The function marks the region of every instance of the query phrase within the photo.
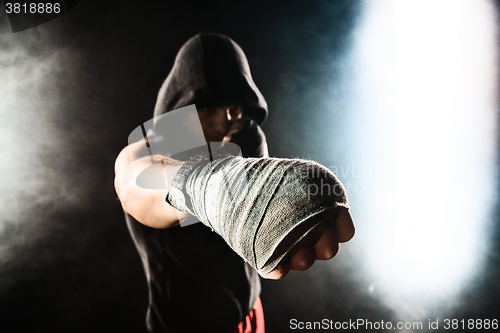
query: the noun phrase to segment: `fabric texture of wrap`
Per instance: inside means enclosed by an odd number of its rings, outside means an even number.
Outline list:
[[[325,216],[338,214],[340,207],[349,207],[343,185],[330,170],[316,162],[299,159],[261,158],[245,158],[224,154],[213,154],[209,156],[200,154],[190,159],[174,176],[166,201],[177,209],[195,215],[203,223],[219,234],[227,242],[229,246],[262,275],[267,274],[282,263],[296,244],[314,230]]]

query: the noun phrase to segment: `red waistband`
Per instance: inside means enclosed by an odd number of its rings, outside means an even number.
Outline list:
[[[229,333],[265,333],[264,313],[260,297],[257,299],[253,309],[239,325],[232,331]]]

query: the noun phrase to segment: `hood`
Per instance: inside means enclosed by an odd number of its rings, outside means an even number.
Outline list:
[[[253,81],[247,59],[240,46],[227,36],[211,33],[201,33],[188,40],[178,52],[173,68],[160,89],[154,113],[155,117],[172,110],[195,103],[197,108],[231,105],[242,105],[244,116],[249,117],[259,124],[263,123],[267,117],[267,103]]]

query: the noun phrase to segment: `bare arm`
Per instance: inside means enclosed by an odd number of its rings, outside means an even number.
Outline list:
[[[135,143],[129,145],[122,150],[115,161],[115,179],[114,183],[116,192],[125,211],[143,224],[155,228],[168,228],[173,227],[179,224],[179,217],[182,218],[188,217],[188,214],[178,211],[174,208],[165,202],[165,196],[168,190],[150,189],[145,189],[138,186],[134,176],[134,172],[141,171],[151,165],[150,157],[144,157],[132,162],[130,156],[133,152],[141,147]],[[171,176],[179,169],[181,165],[167,165],[163,167],[168,177]]]
[[[180,212],[165,202],[165,196],[168,190],[154,190],[140,188],[136,183],[133,171],[141,171],[152,164],[148,156],[131,162],[129,149],[138,149],[139,145],[131,144],[121,151],[115,162],[115,189],[124,210],[145,225],[155,228],[170,228],[178,225],[180,219],[190,216],[186,213]],[[318,242],[312,247],[302,248],[292,257],[288,266],[277,268],[263,277],[270,279],[280,279],[287,275],[290,270],[304,271],[311,267],[316,260],[328,260],[334,257],[339,250],[339,243],[348,242],[354,235],[354,226],[351,215],[347,209],[343,208],[335,224],[335,230],[326,230]],[[165,170],[167,177],[171,177],[181,166],[166,165]]]

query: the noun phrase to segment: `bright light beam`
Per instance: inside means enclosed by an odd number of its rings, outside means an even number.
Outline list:
[[[401,296],[417,295],[449,296],[458,292],[466,279],[473,277],[481,268],[480,264],[488,241],[486,229],[495,197],[495,124],[497,59],[495,10],[488,0],[387,0],[366,2],[366,10],[359,28],[355,33],[355,44],[353,51],[354,66],[357,70],[354,86],[355,96],[362,96],[362,102],[356,101],[355,107],[367,110],[358,112],[355,127],[369,129],[358,137],[368,142],[364,136],[370,136],[371,149],[366,151],[366,144],[358,144],[358,155],[369,154],[370,162],[383,168],[390,160],[395,162],[395,172],[377,185],[377,197],[367,195],[357,199],[359,207],[370,211],[370,216],[360,215],[372,224],[370,235],[364,238],[362,228],[357,228],[367,250],[367,258],[376,280],[370,287],[370,292],[383,290],[384,294],[394,301]],[[371,129],[378,117],[378,124],[390,119],[396,128],[387,127],[386,132],[393,132],[396,142],[392,150],[380,148],[381,133]],[[358,116],[364,114],[372,118],[369,126]],[[384,191],[380,183],[395,184]],[[380,202],[390,202],[388,206],[380,209]],[[390,214],[383,210],[395,210]]]
[[[451,0],[429,1],[406,1],[392,0],[392,8],[394,109],[397,121],[397,208],[395,225],[393,261],[401,268],[412,269],[416,274],[405,276],[405,280],[431,287],[451,287],[465,277],[477,262],[477,243],[483,237],[481,233],[493,196],[494,127],[495,89],[494,27],[493,10],[485,1],[459,1]]]

